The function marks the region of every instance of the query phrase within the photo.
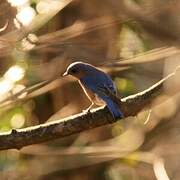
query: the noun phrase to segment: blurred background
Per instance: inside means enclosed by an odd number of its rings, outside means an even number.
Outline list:
[[[174,71],[179,66],[180,9],[180,0],[106,0],[102,1],[92,0],[0,0],[0,25],[1,29],[0,36],[0,132],[27,127],[57,120],[80,112],[88,107],[90,103],[82,91],[78,83],[72,78],[62,78],[61,76],[71,62],[78,61],[88,62],[102,69],[110,75],[117,87],[120,98],[145,90]],[[94,180],[98,179],[107,180],[180,180],[180,124],[179,99],[178,88],[180,87],[179,78],[165,84],[165,93],[157,98],[149,109],[145,109],[135,117],[129,117],[114,124],[98,128],[68,137],[41,144],[25,147],[20,150],[8,150],[0,152],[0,179],[5,180],[33,179],[48,180],[70,179],[75,180]]]

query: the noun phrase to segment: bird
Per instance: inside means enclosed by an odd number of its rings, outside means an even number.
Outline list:
[[[122,118],[123,114],[119,108],[119,107],[116,102],[114,102],[110,96],[109,94],[108,96],[107,90],[112,94],[117,95],[117,90],[110,76],[101,70],[90,64],[82,62],[73,62],[68,66],[66,70],[63,74],[63,76],[67,76],[70,75],[76,78],[84,91],[86,95],[91,102],[91,104],[87,110],[87,111],[91,111],[90,110],[94,104],[98,106],[108,105],[107,106],[108,108],[114,118]]]

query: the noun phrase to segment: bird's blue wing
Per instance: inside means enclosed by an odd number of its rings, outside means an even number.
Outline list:
[[[112,80],[107,74],[103,73],[101,73],[91,76],[86,76],[80,79],[80,80],[84,85],[88,87],[93,91],[94,89],[96,92],[98,87],[100,89],[101,88],[105,90],[104,86],[105,87],[113,94],[116,94],[117,92],[116,88]]]
[[[108,108],[112,114],[115,118],[122,117],[122,113],[119,109],[118,105],[104,92],[108,90],[105,88],[108,88],[111,92],[112,93],[116,93],[116,89],[114,85],[112,80],[107,76],[103,74],[102,75],[96,76],[91,76],[89,77],[87,76],[80,79],[81,83],[87,88],[89,89],[94,93],[98,95],[102,100],[106,102]]]
[[[122,119],[123,115],[118,106],[110,97],[104,97],[103,95],[102,99],[106,102],[107,106],[111,113],[115,118],[120,118],[121,117]]]

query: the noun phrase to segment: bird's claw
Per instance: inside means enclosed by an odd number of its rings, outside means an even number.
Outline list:
[[[87,114],[91,113],[91,112],[90,108],[88,108],[86,109],[81,111],[85,114]]]
[[[87,114],[91,113],[91,109],[94,104],[92,103],[88,108],[82,111],[83,113]]]

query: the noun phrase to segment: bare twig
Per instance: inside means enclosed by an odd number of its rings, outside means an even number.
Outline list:
[[[58,138],[61,138],[77,133],[90,129],[116,122],[119,119],[113,119],[113,118],[107,108],[99,108],[90,113],[86,114],[83,113],[72,116],[49,123],[17,130],[12,130],[11,132],[7,132],[0,135],[0,148],[1,150],[14,148],[19,149],[25,146],[44,142]],[[136,115],[140,111],[146,106],[151,104],[152,102],[158,95],[163,93],[163,84],[167,82],[172,80],[180,71],[180,67],[178,67],[176,71],[160,81],[148,89],[142,92],[125,98],[120,101],[119,100],[119,104],[123,113],[125,117],[130,116]]]

